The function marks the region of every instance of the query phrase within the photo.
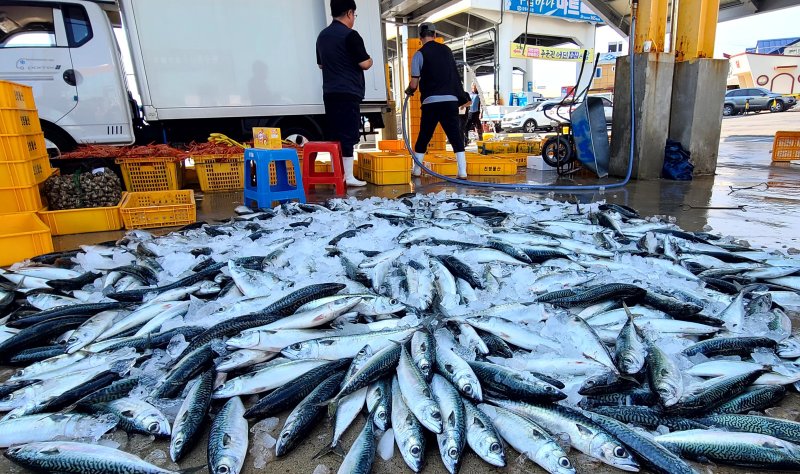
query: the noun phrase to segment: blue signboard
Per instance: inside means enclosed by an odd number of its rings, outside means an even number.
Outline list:
[[[505,0],[505,10],[515,12],[526,13],[530,10],[530,14],[555,17],[571,20],[585,21],[599,23],[604,21],[597,15],[581,0]]]

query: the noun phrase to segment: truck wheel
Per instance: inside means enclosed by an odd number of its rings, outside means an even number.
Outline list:
[[[779,100],[773,100],[771,104],[770,105],[770,111],[774,113],[777,112],[783,112],[785,108],[783,102]]]
[[[735,110],[732,104],[725,104],[723,110],[723,116],[730,116],[734,115]]]
[[[572,152],[571,147],[567,139],[563,137],[553,137],[546,141],[542,149],[542,156],[545,163],[552,167],[556,167],[568,163],[572,158]]]
[[[56,147],[58,152],[63,153],[74,150],[77,146],[77,144],[73,138],[59,127],[46,122],[41,123],[49,154],[52,154],[59,155],[52,150]]]

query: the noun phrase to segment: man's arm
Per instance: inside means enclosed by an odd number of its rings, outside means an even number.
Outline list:
[[[421,75],[421,71],[423,64],[423,57],[421,52],[417,51],[412,58],[411,75],[411,79],[408,86],[406,90],[406,94],[411,95],[416,91],[419,85],[419,80]]]
[[[319,53],[319,49],[317,44],[316,51],[316,56],[317,62],[319,69],[323,69],[321,58]]]
[[[371,68],[374,62],[367,52],[362,38],[357,31],[353,30],[346,36],[346,46],[353,60],[363,70],[367,70]]]

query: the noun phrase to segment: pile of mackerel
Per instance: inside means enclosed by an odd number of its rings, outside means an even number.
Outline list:
[[[441,193],[434,195],[405,195],[396,200],[334,199],[323,204],[284,204],[272,209],[236,208],[236,216],[224,221],[194,224],[163,236],[133,230],[117,241],[41,256],[0,271],[0,365],[0,447],[11,462],[38,471],[70,473],[162,473],[190,469],[226,474],[259,471],[324,432],[326,440],[318,458],[343,472],[368,473],[397,450],[408,469],[458,471],[465,459],[498,468],[526,459],[549,473],[572,473],[589,458],[627,472],[700,473],[700,462],[751,467],[768,471],[800,469],[800,422],[765,415],[800,384],[800,342],[793,333],[791,319],[800,309],[800,258],[708,233],[685,233],[666,217],[645,218],[629,207],[612,204],[575,204],[517,196],[478,197]],[[145,457],[127,452],[118,435],[147,436],[170,453]],[[303,472],[314,454],[308,454],[287,471]],[[191,453],[207,452],[207,464]]]

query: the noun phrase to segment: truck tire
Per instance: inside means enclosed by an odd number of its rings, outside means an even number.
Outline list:
[[[60,153],[72,151],[77,147],[76,141],[67,133],[57,126],[48,122],[41,121],[42,128],[46,141],[50,143],[56,147]],[[48,153],[52,153],[49,149]]]
[[[735,109],[733,105],[731,104],[725,104],[723,108],[723,116],[730,116],[734,115]]]
[[[773,100],[770,105],[770,112],[776,113],[777,112],[782,112],[786,109],[785,108],[783,101],[779,100]]]

